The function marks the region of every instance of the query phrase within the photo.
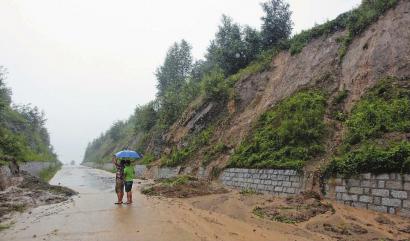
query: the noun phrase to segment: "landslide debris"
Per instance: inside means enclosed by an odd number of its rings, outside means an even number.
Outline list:
[[[162,179],[156,180],[155,184],[144,187],[140,192],[144,194],[150,196],[160,196],[174,198],[186,198],[205,195],[226,193],[227,190],[215,183],[210,182],[203,180],[199,180],[198,178],[191,176],[184,175],[171,178]]]
[[[325,213],[329,211],[333,213],[335,212],[331,204],[323,202],[320,198],[320,196],[310,192],[306,192],[294,197],[287,198],[283,204],[274,204],[262,207],[257,206],[253,209],[253,213],[257,216],[275,221],[286,223],[297,223],[307,221],[313,217]]]
[[[32,176],[26,172],[21,171],[17,177],[12,177],[16,180],[16,184],[8,188],[0,193],[0,223],[10,218],[11,214],[15,212],[22,212],[30,208],[48,204],[53,204],[62,202],[68,200],[72,196],[78,193],[68,188],[60,186],[54,186],[47,183],[36,177]]]

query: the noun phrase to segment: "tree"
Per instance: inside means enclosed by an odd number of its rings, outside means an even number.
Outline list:
[[[8,108],[10,106],[11,102],[11,92],[9,88],[8,89],[4,82],[4,81],[6,78],[6,71],[1,65],[0,68],[0,123],[3,119],[4,113],[7,107]]]
[[[203,80],[201,83],[201,89],[205,96],[208,100],[217,101],[219,102],[224,101],[227,96],[227,92],[228,88],[227,82],[225,81],[225,77],[222,69],[218,68],[215,68],[212,70],[204,76]]]
[[[292,29],[293,24],[291,20],[291,14],[290,7],[288,3],[284,3],[283,0],[270,0],[261,4],[265,15],[261,18],[263,22],[262,24],[261,31],[263,46],[266,50],[286,39],[290,36]]]
[[[110,137],[113,141],[117,141],[121,138],[123,134],[122,131],[125,124],[123,121],[116,121],[111,127],[109,131],[108,132]]]
[[[245,67],[259,55],[262,49],[261,36],[257,30],[248,26],[242,27],[238,24],[233,22],[231,18],[223,14],[221,24],[219,27],[214,39],[211,42],[206,55],[206,72],[210,72],[213,68],[221,68],[226,75],[234,74],[239,70]]]
[[[194,95],[186,91],[195,91],[193,88],[186,88],[191,79],[192,62],[191,47],[184,39],[179,43],[174,43],[168,51],[163,65],[158,68],[156,72],[156,76],[158,81],[157,88],[158,89],[157,96],[158,106],[159,104],[158,113],[158,119],[161,127],[165,127],[173,123],[179,116],[186,107],[191,99],[189,101],[187,97]]]
[[[135,110],[135,123],[134,127],[136,132],[147,132],[152,129],[155,125],[157,120],[157,112],[155,109],[156,102],[152,101],[147,104],[141,106],[137,106]]]
[[[179,43],[174,43],[168,51],[163,65],[158,68],[157,69],[155,74],[158,82],[157,87],[158,91],[157,96],[162,97],[167,90],[172,88],[176,90],[180,90],[185,83],[187,78],[188,78],[192,67],[192,63],[193,59],[191,53],[191,47],[184,39]]]
[[[248,64],[255,59],[261,53],[262,49],[262,42],[261,33],[255,29],[252,28],[248,26],[246,26],[243,30],[244,52],[246,53],[244,57],[245,59],[246,64]]]
[[[238,23],[233,23],[233,19],[223,14],[222,18],[222,22],[218,29],[214,40],[212,40],[210,45],[208,48],[208,52],[206,56],[207,61],[211,63],[212,67],[219,67],[228,75],[235,73],[240,69],[246,66],[245,49],[244,43],[242,39],[242,34],[241,27]]]

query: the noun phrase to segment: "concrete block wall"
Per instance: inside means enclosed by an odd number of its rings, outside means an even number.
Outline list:
[[[143,176],[147,169],[146,165],[136,165],[135,168],[134,167],[136,177],[139,178],[143,177]]]
[[[28,162],[26,163],[19,163],[20,169],[29,173],[34,176],[39,177],[40,172],[43,170],[48,168],[52,165],[54,165],[54,163],[50,162]]]
[[[163,167],[158,169],[158,173],[156,179],[161,178],[169,178],[177,176],[179,174],[181,167]]]
[[[2,191],[4,190],[11,185],[11,180],[12,174],[8,166],[0,166],[0,191]]]
[[[410,175],[407,174],[403,175],[395,173],[374,175],[370,173],[365,173],[353,178],[345,179],[340,177],[327,180],[325,186],[326,197],[332,199],[336,200],[350,206],[369,209],[381,212],[395,214],[406,217],[410,217]]]
[[[303,189],[304,176],[300,174],[293,170],[286,170],[264,169],[251,169],[233,168],[229,168],[224,170],[220,177],[220,179],[224,185],[231,187],[239,188],[244,189],[252,189],[256,191],[270,193],[278,195],[285,196],[299,194]]]

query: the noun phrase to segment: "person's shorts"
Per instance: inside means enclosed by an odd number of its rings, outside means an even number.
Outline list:
[[[118,193],[124,192],[124,181],[122,180],[116,180],[115,188],[115,192]]]
[[[126,181],[125,184],[125,190],[126,192],[130,192],[132,188],[133,184],[133,181]]]

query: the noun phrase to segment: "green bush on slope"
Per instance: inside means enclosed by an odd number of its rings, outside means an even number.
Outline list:
[[[325,113],[325,108],[326,104],[325,97],[321,92],[315,91],[302,91],[284,100],[262,116],[255,127],[251,136],[240,145],[230,159],[229,167],[264,168],[278,168],[301,169],[307,161],[315,157],[323,151],[323,140],[326,130],[323,118]]]
[[[347,133],[342,145],[341,152],[338,156],[334,158],[326,170],[326,174],[330,175],[338,173],[348,176],[363,172],[395,172],[410,173],[410,142],[405,140],[391,140],[382,137],[387,133],[396,133],[396,137],[403,133],[410,133],[410,91],[408,88],[409,80],[400,81],[393,78],[388,78],[381,81],[373,88],[356,104],[346,122],[347,128]]]
[[[214,127],[210,125],[210,127],[191,137],[186,146],[181,148],[174,148],[169,155],[164,155],[161,159],[161,166],[173,167],[184,164],[192,155],[202,147],[209,144],[210,139],[214,131]]]

